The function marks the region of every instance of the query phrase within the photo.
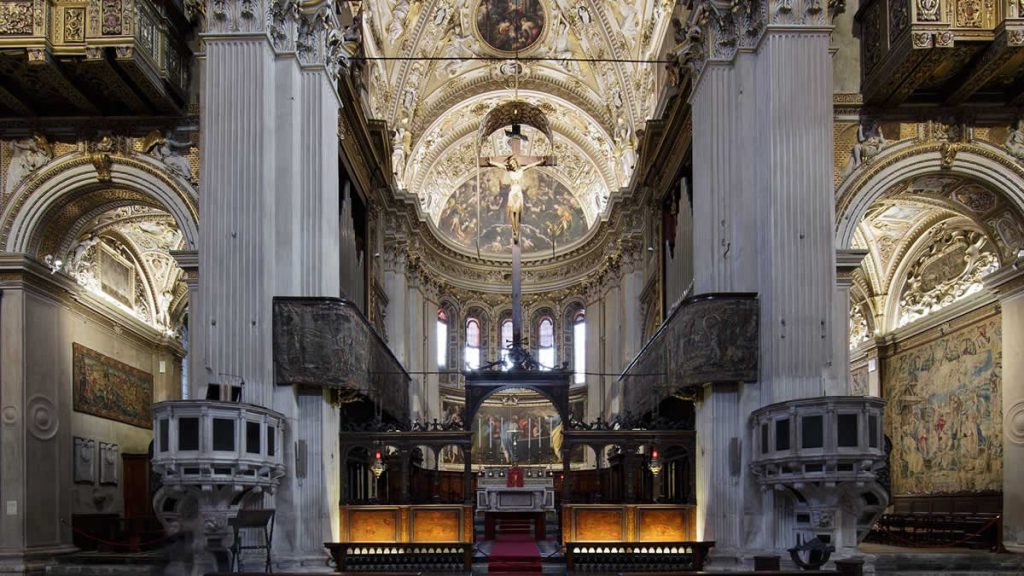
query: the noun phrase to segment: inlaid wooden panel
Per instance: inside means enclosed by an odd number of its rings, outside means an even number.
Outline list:
[[[348,516],[348,541],[359,542],[399,542],[399,522],[397,509],[382,509],[380,510],[352,510]]]
[[[412,512],[412,542],[456,542],[461,541],[460,534],[460,517],[459,510],[452,509],[446,510],[414,510]]]
[[[639,516],[638,541],[645,542],[685,541],[691,540],[688,528],[688,509],[641,509],[637,511]]]
[[[615,542],[626,541],[624,509],[575,509],[574,514],[574,541],[597,542],[606,541]]]

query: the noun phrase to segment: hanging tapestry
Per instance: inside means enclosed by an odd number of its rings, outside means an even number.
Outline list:
[[[153,400],[153,376],[74,342],[73,347],[73,384],[74,410],[80,412],[148,429],[152,427],[151,407]]]

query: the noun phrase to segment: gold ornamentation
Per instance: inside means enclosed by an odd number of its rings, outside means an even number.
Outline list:
[[[122,0],[101,0],[102,13],[101,18],[101,33],[104,35],[118,35],[122,34]]]
[[[33,32],[33,7],[32,2],[13,2],[5,1],[0,3],[0,35],[31,35]]]
[[[73,7],[64,9],[64,25],[63,34],[65,42],[79,42],[84,41],[85,9],[80,7]]]
[[[943,142],[940,147],[941,159],[941,167],[947,169],[951,168],[955,160],[957,154],[962,147],[959,143],[949,142]]]
[[[939,20],[939,16],[940,0],[918,0],[917,5],[917,20],[924,22],[934,22]]]
[[[981,0],[958,0],[956,8],[956,27],[979,28],[983,26],[984,9]]]

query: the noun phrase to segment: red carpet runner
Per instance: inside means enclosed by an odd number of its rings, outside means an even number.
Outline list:
[[[488,573],[492,575],[506,573],[541,573],[541,559],[538,547],[532,535],[528,534],[499,534],[490,554],[488,566]]]

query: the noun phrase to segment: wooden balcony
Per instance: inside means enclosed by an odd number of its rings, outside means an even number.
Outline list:
[[[93,116],[180,115],[185,109],[191,52],[186,42],[192,32],[181,5],[173,0],[161,2],[146,0],[0,0],[0,116]]]
[[[856,15],[861,41],[862,94],[868,106],[895,107],[904,104],[924,104],[954,106],[966,103],[1017,106],[1024,105],[1024,4],[1019,0],[867,0]]]

